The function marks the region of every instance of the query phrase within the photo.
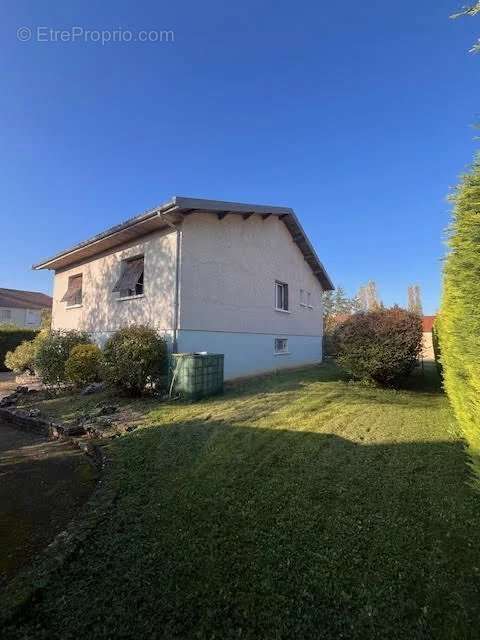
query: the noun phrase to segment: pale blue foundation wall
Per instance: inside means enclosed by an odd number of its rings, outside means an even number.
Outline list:
[[[322,358],[322,336],[296,336],[281,334],[235,333],[225,332],[180,330],[178,334],[178,352],[184,352],[207,351],[213,353],[223,353],[225,357],[225,379],[229,379],[285,368],[321,362]],[[274,341],[275,337],[288,338],[288,344],[289,354],[274,355]]]

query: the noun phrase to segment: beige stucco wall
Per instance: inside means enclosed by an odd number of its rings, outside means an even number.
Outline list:
[[[247,332],[288,335],[322,336],[322,317],[321,286],[282,221],[273,216],[264,220],[257,214],[245,220],[239,215],[228,215],[220,221],[214,213],[198,213],[185,218],[183,226],[181,282],[180,329],[185,330]],[[274,296],[274,287],[275,279],[289,284],[290,313],[275,311]],[[300,307],[300,288],[311,292],[313,309]]]
[[[431,332],[424,332],[422,342],[422,358],[425,360],[433,360],[435,359],[433,347],[432,334]]]
[[[0,307],[0,324],[13,324],[19,327],[22,327],[35,329],[39,327],[41,323],[41,312],[38,310],[33,310],[18,308]],[[3,315],[2,311],[9,311],[10,319],[3,319]]]
[[[79,329],[104,335],[128,324],[147,324],[156,328],[160,331],[170,331],[173,325],[176,237],[173,231],[159,231],[116,249],[105,253],[76,266],[57,272],[54,277],[52,326],[56,329]],[[139,255],[144,255],[144,297],[118,301],[119,294],[112,291],[121,273],[121,261]],[[69,277],[81,273],[83,277],[83,299],[81,307],[68,309],[65,302],[60,302],[67,289]]]

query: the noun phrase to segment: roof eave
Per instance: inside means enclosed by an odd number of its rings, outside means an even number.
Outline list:
[[[90,239],[33,266],[34,270],[49,269],[58,270],[82,261],[106,250],[148,234],[164,225],[168,226],[167,221],[171,214],[185,215],[189,213],[202,211],[214,213],[235,214],[257,214],[266,216],[271,215],[279,217],[285,224],[295,242],[324,290],[333,290],[334,286],[325,268],[321,262],[300,223],[293,209],[285,207],[238,203],[177,196],[169,201],[138,216],[130,219],[97,235]]]

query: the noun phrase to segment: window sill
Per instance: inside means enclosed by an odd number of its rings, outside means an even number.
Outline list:
[[[66,306],[66,310],[76,309],[84,307],[83,306],[83,304],[77,304],[73,305],[70,305]]]
[[[274,352],[274,356],[281,356],[290,355],[290,352],[288,351],[284,351],[286,352]]]
[[[145,297],[144,294],[137,294],[139,295],[126,296],[117,298],[118,303],[119,302],[122,301],[126,301],[134,299],[140,299]]]
[[[275,307],[274,310],[281,313],[285,313],[289,314],[291,313],[290,310],[280,309]]]

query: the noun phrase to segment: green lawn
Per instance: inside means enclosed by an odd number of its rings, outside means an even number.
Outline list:
[[[480,637],[480,497],[471,487],[466,457],[445,397],[439,392],[433,369],[417,377],[409,391],[380,390],[345,381],[331,365],[256,379],[230,389],[224,396],[194,404],[140,402],[146,427],[111,442],[110,450],[114,460],[109,479],[120,490],[108,516],[84,547],[56,576],[42,597],[2,638],[51,638],[274,639],[471,639]],[[78,403],[53,400],[49,408],[60,416],[79,408]]]

